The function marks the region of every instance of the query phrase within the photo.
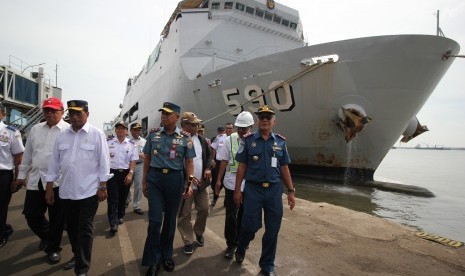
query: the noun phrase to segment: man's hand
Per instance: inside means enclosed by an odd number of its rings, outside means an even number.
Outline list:
[[[148,198],[147,189],[147,182],[146,180],[142,180],[142,189],[143,195],[147,198]]]
[[[129,172],[125,178],[124,184],[127,186],[131,184],[132,182],[133,173]]]
[[[23,179],[16,179],[18,180],[14,180],[11,184],[11,191],[12,193],[16,193],[18,191],[24,186],[26,186],[25,180]]]
[[[46,187],[45,196],[45,200],[48,205],[53,205],[54,203],[54,190],[52,189],[47,189]]]
[[[240,189],[235,189],[234,194],[234,202],[237,208],[239,208],[242,202],[242,191],[241,193]]]
[[[290,206],[290,210],[294,210],[293,209],[295,206],[295,192],[289,192],[287,198],[288,196],[288,205]]]
[[[98,189],[97,194],[99,202],[101,202],[106,200],[108,195],[107,194],[107,190]]]

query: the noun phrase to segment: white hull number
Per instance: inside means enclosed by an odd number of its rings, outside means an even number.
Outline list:
[[[281,111],[290,111],[295,107],[295,103],[292,86],[285,82],[282,86],[265,94],[263,90],[256,84],[246,86],[244,90],[244,95],[245,101],[249,101],[254,98],[260,95],[262,95],[250,102],[253,105],[248,105],[248,111],[252,112],[256,112],[260,106],[265,105],[272,106],[273,109]],[[226,105],[231,108],[238,107],[230,112],[233,115],[237,115],[244,110],[238,98],[240,98],[240,93],[238,88],[232,88],[231,89],[223,90],[223,98]],[[269,90],[283,82],[277,80],[270,83],[268,90]],[[272,103],[269,104],[269,99]]]

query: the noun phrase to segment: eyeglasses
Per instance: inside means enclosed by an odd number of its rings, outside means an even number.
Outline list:
[[[269,121],[275,116],[271,114],[266,114],[268,115],[258,115],[258,119],[261,120],[265,120],[265,119]]]
[[[72,110],[68,111],[69,118],[70,117],[74,116],[81,117],[84,115],[84,112],[80,111],[70,111]]]

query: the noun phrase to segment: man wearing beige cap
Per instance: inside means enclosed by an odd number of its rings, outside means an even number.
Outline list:
[[[30,228],[41,240],[39,248],[47,253],[49,262],[53,264],[60,261],[61,242],[64,225],[64,219],[63,208],[58,195],[61,178],[53,183],[54,197],[54,205],[48,205],[45,200],[45,190],[46,182],[44,178],[47,171],[55,140],[58,134],[69,127],[68,123],[64,122],[63,118],[64,110],[63,104],[60,99],[52,97],[45,99],[42,106],[45,122],[40,123],[31,128],[25,148],[16,184],[18,188],[22,186],[27,187],[23,213]],[[48,221],[45,215],[48,209]]]
[[[188,255],[192,254],[195,248],[194,243],[194,233],[197,246],[204,247],[204,239],[203,234],[205,230],[207,218],[209,213],[208,198],[208,192],[206,188],[211,180],[211,172],[210,168],[211,162],[210,158],[211,156],[210,148],[206,139],[197,133],[197,129],[201,121],[193,112],[183,112],[181,119],[181,123],[182,129],[190,134],[196,155],[193,159],[194,163],[194,176],[199,180],[198,185],[194,185],[193,189],[194,193],[192,197],[185,199],[181,205],[180,213],[178,219],[177,227],[180,233],[184,243],[184,253]],[[192,203],[195,203],[195,208],[197,211],[194,227],[191,222]]]

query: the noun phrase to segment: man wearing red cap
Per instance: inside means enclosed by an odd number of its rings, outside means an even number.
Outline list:
[[[18,177],[16,183],[16,192],[22,185],[27,187],[23,213],[30,228],[41,240],[39,250],[43,250],[47,253],[49,262],[53,264],[60,261],[61,242],[64,224],[63,209],[58,194],[60,182],[59,179],[53,183],[53,189],[55,192],[55,203],[52,205],[48,205],[45,200],[45,188],[46,182],[44,177],[47,172],[49,162],[56,137],[62,130],[68,128],[69,124],[63,121],[62,117],[64,113],[63,103],[57,98],[52,97],[44,100],[42,107],[45,121],[36,125],[31,130],[26,145],[19,171]],[[44,215],[48,209],[48,220]]]

